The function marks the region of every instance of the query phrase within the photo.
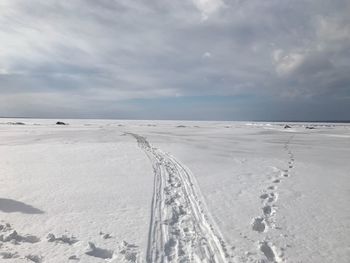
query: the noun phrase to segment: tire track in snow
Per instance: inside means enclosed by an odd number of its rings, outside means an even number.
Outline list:
[[[194,262],[223,263],[228,262],[228,256],[225,244],[218,229],[214,225],[211,221],[197,185],[192,175],[189,170],[173,157],[157,148],[152,147],[144,137],[131,133],[127,133],[136,139],[140,148],[142,148],[152,162],[154,173],[154,193],[152,203],[151,219],[149,232],[147,253],[146,260],[149,263],[157,263]]]

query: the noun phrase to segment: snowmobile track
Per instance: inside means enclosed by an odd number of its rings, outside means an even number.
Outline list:
[[[190,171],[172,156],[150,145],[146,138],[136,134],[128,133],[136,139],[140,148],[142,148],[151,161],[154,172],[154,191],[152,203],[151,215],[146,262],[151,263],[199,262],[224,263],[228,262],[228,255],[226,249],[225,243],[219,231],[212,221],[210,217],[196,182]]]

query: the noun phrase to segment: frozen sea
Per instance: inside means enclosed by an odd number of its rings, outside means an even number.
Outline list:
[[[0,262],[85,262],[145,262],[149,263],[202,262],[327,262],[350,263],[350,124],[331,123],[287,123],[292,128],[284,128],[285,123],[157,121],[99,120],[62,120],[70,125],[56,125],[57,120],[39,119],[0,119]]]

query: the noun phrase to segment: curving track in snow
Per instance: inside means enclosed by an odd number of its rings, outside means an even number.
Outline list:
[[[152,203],[152,208],[146,261],[150,263],[200,262],[215,263],[226,263],[228,256],[226,251],[225,244],[219,232],[209,218],[208,213],[195,180],[189,170],[173,157],[157,148],[152,147],[144,137],[131,133],[127,133],[133,136],[152,162],[154,173],[154,191]]]

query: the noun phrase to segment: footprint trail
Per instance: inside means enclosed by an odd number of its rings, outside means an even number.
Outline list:
[[[277,205],[278,195],[278,185],[282,183],[283,180],[289,177],[294,166],[295,157],[290,148],[290,143],[294,136],[293,134],[289,139],[284,145],[284,149],[287,153],[288,157],[287,169],[280,171],[279,176],[275,176],[272,180],[270,185],[266,189],[259,197],[261,201],[262,205],[261,210],[261,215],[253,219],[251,224],[252,230],[261,233],[265,233],[263,241],[259,241],[258,250],[262,253],[263,257],[262,262],[281,262],[285,262],[286,260],[283,255],[274,245],[267,233],[271,229],[280,229],[276,225],[276,215],[278,207]]]

